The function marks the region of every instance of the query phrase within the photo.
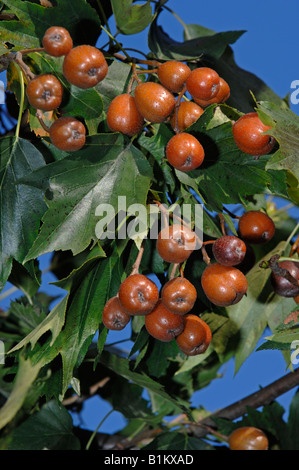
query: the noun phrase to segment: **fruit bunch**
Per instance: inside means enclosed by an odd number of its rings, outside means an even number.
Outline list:
[[[170,165],[181,171],[187,172],[198,168],[204,162],[205,154],[203,146],[195,136],[184,131],[203,114],[204,108],[211,104],[224,102],[230,97],[230,88],[227,82],[214,70],[208,67],[198,67],[192,70],[186,63],[174,60],[162,63],[155,61],[147,61],[156,65],[155,70],[136,70],[135,64],[132,65],[133,73],[131,82],[126,92],[115,97],[111,102],[107,111],[107,125],[110,131],[119,132],[130,137],[139,133],[147,123],[169,122],[176,134],[168,142],[165,151],[166,157]],[[104,55],[98,48],[86,44],[73,47],[73,41],[68,31],[62,27],[54,26],[47,29],[42,40],[44,52],[54,57],[63,57],[63,74],[68,83],[83,89],[94,87],[106,77],[108,70],[108,65]],[[244,152],[258,157],[271,151],[275,143],[274,138],[266,134],[270,127],[263,124],[256,113],[252,112],[242,116],[233,126],[233,135],[236,145]],[[44,73],[29,80],[26,91],[27,97],[30,105],[40,111],[53,111],[61,106],[63,95],[63,86],[57,77],[49,73]],[[84,124],[76,118],[61,116],[49,128],[42,122],[43,128],[48,132],[51,141],[58,149],[70,152],[81,149],[85,143],[86,131]],[[156,74],[157,80],[142,82],[138,76],[138,72]],[[136,81],[137,85],[132,94],[132,84]],[[41,115],[38,111],[37,115],[41,122]],[[191,100],[187,98],[186,93],[191,96]]]
[[[108,71],[108,64],[102,52],[95,47],[88,45],[80,45],[73,48],[73,41],[68,31],[62,27],[54,26],[47,29],[43,37],[43,47],[45,52],[54,57],[60,57],[64,56],[63,63],[63,74],[66,80],[71,84],[83,89],[91,88],[104,79]],[[56,76],[49,73],[45,73],[30,79],[26,89],[26,94],[30,105],[40,111],[53,111],[61,106],[63,95],[63,86]],[[74,117],[62,116],[55,120],[53,124],[48,128],[42,123],[44,128],[49,134],[50,139],[54,146],[61,150],[69,152],[77,151],[84,146],[86,138],[86,130],[84,124]],[[41,114],[36,114],[39,118]]]
[[[146,276],[138,272],[136,265],[132,272],[121,284],[117,295],[107,301],[103,311],[102,321],[107,328],[113,330],[122,330],[134,316],[144,316],[145,327],[150,336],[163,342],[175,340],[180,350],[188,356],[193,356],[204,352],[209,346],[212,336],[209,326],[199,317],[191,312],[197,298],[197,292],[195,286],[183,276],[171,277],[163,286],[160,293],[156,284]],[[195,248],[195,233],[185,225],[174,224],[161,230],[157,240],[157,251],[164,260],[177,266],[188,258]]]
[[[259,211],[247,211],[238,219],[238,227],[239,237],[232,235],[224,235],[212,242],[212,250],[216,262],[208,264],[202,275],[201,281],[202,287],[208,299],[214,304],[218,306],[225,307],[238,303],[247,291],[247,281],[246,277],[240,268],[246,259],[246,254],[252,255],[252,251],[249,251],[251,244],[262,244],[271,240],[275,233],[275,226],[271,218],[263,212]]]
[[[165,150],[166,159],[173,168],[185,172],[196,169],[203,163],[205,156],[204,148],[197,138],[185,130],[204,113],[204,109],[211,104],[226,102],[230,95],[230,86],[215,70],[208,67],[197,67],[192,70],[186,63],[174,60],[165,62],[147,61],[157,68],[149,70],[137,70],[136,64],[132,64],[132,77],[126,92],[115,97],[109,105],[106,118],[109,130],[133,137],[149,124],[165,122],[169,123],[175,134],[167,143]],[[110,329],[122,330],[134,315],[144,315],[146,329],[154,337],[163,341],[169,341],[175,338],[180,349],[187,354],[192,355],[205,351],[211,340],[211,330],[198,316],[191,313],[197,297],[197,290],[183,275],[169,280],[163,287],[160,296],[157,287],[148,277],[135,271],[122,283],[116,296],[108,300],[103,311],[103,324]],[[275,227],[271,219],[263,212],[251,211],[245,213],[239,220],[239,237],[224,234],[212,244],[215,263],[208,262],[201,279],[202,288],[208,299],[216,305],[225,307],[239,302],[247,290],[247,281],[241,267],[250,251],[250,245],[263,243],[273,238]],[[93,87],[106,78],[108,65],[103,53],[95,47],[88,45],[73,46],[72,38],[66,28],[54,26],[45,31],[42,43],[45,52],[54,57],[63,57],[62,73],[69,83],[84,90]],[[233,123],[232,132],[236,145],[240,150],[256,157],[269,153],[274,145],[274,139],[265,133],[271,129],[261,122],[257,113],[248,113]],[[184,225],[175,223],[160,232],[157,242],[157,251],[164,261],[178,266],[186,261],[195,248],[195,233]],[[37,115],[41,121],[39,111],[52,111],[60,108],[63,97],[63,86],[56,76],[47,73],[30,78],[26,91],[29,104],[38,110]],[[86,133],[84,124],[76,118],[61,115],[49,128],[43,126],[49,133],[50,140],[58,149],[70,152],[81,149],[85,145]],[[138,72],[155,74],[155,79],[141,82]],[[133,91],[133,82],[138,83]]]
[[[176,134],[169,141],[165,150],[167,160],[175,168],[187,172],[199,167],[204,160],[205,154],[202,144],[191,134],[184,131],[202,115],[204,111],[203,107],[207,106],[212,103],[224,102],[229,96],[230,92],[228,84],[213,70],[206,67],[197,68],[192,71],[186,63],[171,60],[161,64],[155,69],[149,72],[157,74],[158,82],[154,81],[141,82],[138,78],[136,71],[134,77],[138,82],[133,96],[129,93],[122,94],[112,100],[107,113],[107,123],[110,130],[119,132],[131,136],[139,132],[143,127],[146,121],[150,123],[158,123],[169,121]],[[181,102],[185,92],[189,92],[194,101],[189,100]]]

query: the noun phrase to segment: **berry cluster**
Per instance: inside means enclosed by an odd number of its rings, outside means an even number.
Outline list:
[[[146,276],[133,271],[121,284],[117,296],[109,299],[104,307],[102,321],[107,328],[113,330],[122,330],[128,323],[133,316],[139,315],[145,316],[145,328],[151,336],[163,342],[168,342],[175,339],[180,350],[188,356],[193,356],[204,352],[210,344],[212,336],[209,326],[200,318],[191,312],[197,298],[197,291],[193,284],[183,276],[173,277],[162,286],[161,293],[155,283]],[[178,224],[174,224],[161,230],[157,242],[157,251],[164,260],[176,265],[186,260],[195,248],[195,235],[188,227]]]
[[[158,65],[157,69],[149,71],[157,73],[158,83],[154,81],[140,82],[135,70],[135,78],[138,82],[133,96],[129,93],[122,94],[113,99],[107,113],[107,123],[110,131],[117,131],[132,137],[142,129],[146,121],[152,123],[160,123],[168,120],[176,133],[169,141],[166,147],[166,156],[168,161],[174,168],[187,172],[199,167],[203,162],[205,155],[203,147],[196,137],[184,131],[200,117],[204,111],[203,107],[207,106],[212,103],[220,103],[228,99],[230,92],[228,84],[212,69],[205,67],[201,67],[191,70],[185,63],[173,60]],[[189,92],[194,101],[181,101],[185,92]]]
[[[166,145],[165,154],[170,165],[181,171],[187,172],[198,168],[204,161],[205,151],[198,139],[185,130],[204,113],[204,108],[212,104],[225,102],[230,97],[230,86],[215,70],[208,67],[198,67],[192,70],[187,64],[174,60],[161,63],[152,61],[156,68],[148,71],[138,70],[132,65],[132,78],[126,92],[115,97],[111,102],[107,111],[107,125],[110,131],[119,132],[130,137],[140,132],[147,123],[169,122],[175,134]],[[210,327],[197,316],[191,313],[197,297],[197,290],[183,275],[170,279],[163,287],[160,295],[157,286],[147,277],[134,270],[130,276],[123,281],[116,296],[108,300],[103,311],[103,323],[109,329],[122,330],[134,315],[145,315],[145,326],[150,335],[162,341],[169,341],[175,338],[180,349],[188,355],[198,354],[206,350],[211,340]],[[239,302],[247,290],[247,281],[241,267],[250,251],[250,245],[264,243],[273,237],[275,230],[273,222],[266,214],[256,211],[249,211],[239,218],[239,237],[225,234],[211,244],[215,263],[208,262],[201,279],[203,291],[211,302],[219,306],[229,306]],[[88,45],[73,46],[72,38],[66,28],[53,26],[47,30],[43,38],[43,47],[46,53],[54,57],[63,57],[63,75],[69,83],[84,90],[93,87],[107,77],[108,65],[102,52],[95,47]],[[256,113],[248,113],[237,120],[233,125],[233,135],[236,145],[240,150],[256,157],[269,153],[274,145],[274,139],[265,133],[271,128],[263,124]],[[161,230],[157,242],[157,250],[162,259],[177,266],[185,262],[194,250],[196,243],[195,233],[184,225],[175,223]],[[63,87],[58,78],[48,72],[30,79],[26,91],[30,105],[40,111],[51,111],[59,108],[63,98]],[[72,117],[60,116],[48,129],[50,139],[54,146],[68,152],[79,150],[85,144],[86,130],[82,122]],[[156,73],[157,80],[141,82],[138,72]],[[295,293],[293,284],[289,295],[299,295],[299,287]],[[132,85],[136,80],[137,84],[132,94]],[[299,278],[299,269],[292,274]],[[191,100],[187,99],[186,92],[191,96]],[[278,280],[273,278],[274,285]]]
[[[238,303],[246,292],[248,287],[246,277],[243,272],[239,269],[244,261],[249,248],[251,244],[261,244],[270,241],[275,233],[275,226],[271,218],[263,212],[257,211],[247,211],[239,218],[238,225],[238,230],[240,237],[232,235],[224,235],[219,238],[213,243],[212,248],[213,254],[216,262],[208,264],[202,275],[201,281],[202,287],[208,299],[214,304],[218,306],[225,307]]]
[[[209,326],[198,316],[191,312],[197,299],[197,291],[194,285],[183,276],[181,267],[181,276],[171,278],[163,285],[160,293],[155,283],[145,276],[136,271],[136,266],[130,275],[121,284],[117,295],[106,303],[103,313],[103,323],[108,329],[119,330],[123,329],[134,315],[141,315],[145,316],[145,326],[149,334],[160,341],[167,342],[175,339],[180,350],[190,356],[199,354],[205,351],[211,342],[212,336]],[[238,225],[239,237],[232,235],[224,235],[215,240],[204,242],[211,243],[215,262],[208,261],[201,278],[201,285],[206,296],[214,305],[225,307],[238,303],[247,291],[247,279],[241,268],[245,261],[247,254],[252,255],[251,244],[261,244],[270,241],[275,233],[275,226],[271,218],[261,211],[247,211],[240,217]],[[186,262],[195,249],[199,240],[195,232],[182,222],[174,222],[169,226],[162,228],[158,235],[156,246],[157,252],[165,262],[173,264],[175,269]]]
[[[62,27],[55,26],[47,29],[43,38],[43,47],[46,53],[54,57],[60,57],[64,56],[63,63],[63,75],[69,83],[83,89],[91,88],[104,79],[108,71],[108,65],[102,52],[95,47],[88,45],[80,45],[73,48],[73,41],[68,31]],[[31,79],[28,84],[26,90],[26,94],[30,105],[40,111],[51,111],[60,107],[63,96],[63,86],[56,76],[49,73],[45,73]],[[62,116],[55,120],[48,130],[50,139],[54,146],[61,150],[69,152],[76,151],[82,148],[85,143],[86,135],[86,129],[82,122],[73,117]]]
[[[203,163],[205,156],[204,148],[197,138],[184,131],[201,116],[208,105],[216,103],[223,103],[230,97],[230,88],[227,82],[214,70],[208,67],[198,67],[192,70],[187,64],[173,59],[163,63],[151,61],[158,67],[152,70],[141,70],[142,73],[156,73],[158,81],[141,82],[138,76],[138,71],[133,63],[133,78],[126,93],[116,96],[111,102],[107,112],[107,127],[113,132],[119,132],[130,137],[139,133],[147,123],[159,123],[168,121],[176,133],[169,141],[165,150],[166,157],[171,166],[181,171],[187,172],[196,169]],[[63,75],[69,83],[83,89],[94,87],[106,77],[108,70],[108,64],[102,52],[94,46],[86,45],[73,46],[73,41],[68,31],[62,27],[54,26],[47,29],[42,41],[45,52],[54,57],[64,56],[63,65]],[[233,124],[233,135],[236,145],[244,152],[257,157],[271,152],[275,142],[274,138],[266,134],[270,127],[262,124],[256,112],[245,114]],[[31,106],[42,111],[51,111],[60,107],[63,96],[63,86],[54,74],[46,73],[30,79],[26,91],[28,100]],[[77,119],[68,117],[60,117],[55,122],[48,130],[51,142],[59,149],[70,152],[78,150],[84,145],[86,134],[85,126]],[[134,80],[138,82],[133,95],[131,91]],[[186,92],[190,94],[191,100],[187,99]]]

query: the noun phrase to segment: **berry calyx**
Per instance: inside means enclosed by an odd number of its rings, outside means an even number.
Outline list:
[[[252,244],[262,244],[270,241],[273,237],[275,233],[275,225],[272,219],[266,214],[262,212],[258,211],[248,211],[243,214],[240,218],[238,224],[238,228],[241,238],[246,242]]]
[[[65,57],[63,63],[63,73],[68,82],[80,88],[85,89],[93,87],[103,80],[107,74],[108,70],[108,65],[102,52],[94,46],[86,45],[79,45],[79,46],[72,48]]]
[[[30,80],[27,86],[26,90],[26,94],[30,105],[35,108],[44,111],[50,111],[55,109],[59,107],[61,103],[63,95],[63,87],[59,80],[55,76],[51,74],[42,74]]]
[[[129,136],[133,136],[139,132],[142,128],[144,124],[144,119],[137,109],[134,97],[127,93],[125,93],[115,97],[111,102],[108,109],[107,114],[107,124],[109,128],[112,132],[121,132],[121,133]]]
[[[163,342],[170,342],[178,335],[183,331],[184,327],[184,316],[176,314],[167,309],[160,300],[155,307],[145,318],[145,325],[146,329],[151,336]]]
[[[298,281],[298,286],[294,285],[290,280],[283,276],[280,276],[273,272],[271,274],[271,282],[275,293],[280,296],[287,297],[295,297],[299,295],[299,263],[294,261],[287,260],[283,260],[285,261],[278,262],[278,266],[288,271],[293,278]]]
[[[163,287],[161,293],[161,299],[166,308],[174,313],[178,314],[183,315],[189,312],[193,307],[197,298],[197,292],[193,284],[187,279],[183,277],[177,277],[167,282]]]
[[[144,83],[140,83],[135,89],[134,96],[136,105],[141,115],[148,121],[152,123],[159,123],[164,121],[173,111],[175,104],[175,98],[171,92],[159,83],[151,82]]]
[[[185,321],[184,330],[176,338],[176,342],[180,350],[189,356],[194,356],[202,353],[206,351],[210,343],[212,338],[212,334],[209,326],[199,317],[192,314],[188,314],[184,316]]]
[[[173,113],[170,119],[170,123],[173,129],[182,132],[194,123],[203,114],[204,110],[197,104],[191,101],[182,101],[179,106],[176,112]],[[177,112],[177,117],[175,116]]]
[[[271,129],[271,127],[263,124],[256,112],[252,112],[241,116],[233,125],[232,131],[235,143],[241,151],[250,155],[259,156],[268,154],[272,149],[275,143],[275,139],[271,136],[266,134],[262,135],[265,132]]]
[[[186,226],[178,224],[174,224],[169,227],[163,228],[158,235],[156,247],[159,254],[164,261],[171,263],[181,263],[188,259],[188,258],[194,250],[196,245],[196,238],[194,232]]]
[[[220,78],[217,72],[211,68],[205,67],[200,67],[191,71],[186,81],[186,86],[187,90],[194,99],[207,100],[214,98],[217,94],[219,90],[220,86]]]
[[[157,74],[161,84],[174,93],[179,93],[183,88],[187,78],[191,72],[191,70],[188,65],[182,62],[171,60],[169,61],[164,63],[159,66]]]
[[[269,446],[269,442],[267,437],[263,431],[255,427],[248,426],[246,427],[241,427],[234,430],[230,435],[228,441],[229,446],[230,450],[267,450]]]
[[[54,26],[47,29],[43,37],[42,43],[45,51],[48,54],[55,57],[59,57],[65,55],[72,49],[73,45],[73,41],[67,29],[63,27],[59,26]]]
[[[204,149],[198,140],[194,136],[190,134],[185,132],[181,132],[173,136],[168,142],[166,148],[166,156],[169,163],[175,168],[181,171],[186,172],[191,171],[199,167],[202,163],[204,159],[205,155]]]
[[[220,77],[219,80],[220,85],[219,90],[215,97],[212,98],[208,100],[203,100],[194,98],[194,101],[200,106],[204,108],[205,107],[212,104],[219,104],[223,103],[229,99],[230,95],[230,88],[228,84],[224,79]]]
[[[108,329],[113,330],[120,330],[124,329],[129,322],[131,317],[124,309],[121,304],[117,296],[114,296],[107,301],[104,307],[102,317],[102,322]]]
[[[202,287],[207,297],[213,304],[223,307],[233,305],[239,302],[247,291],[248,286],[246,277],[240,270],[235,267],[224,266],[218,263],[208,264],[202,275],[201,280]]]
[[[246,253],[246,245],[244,241],[237,237],[232,235],[224,235],[216,240],[213,244],[212,247],[213,254],[217,262],[225,266],[233,266],[238,265],[244,260]]]
[[[64,116],[56,120],[51,126],[49,132],[49,136],[52,143],[55,147],[59,149],[64,151],[71,152],[76,151],[80,149],[84,146],[86,138],[86,130],[84,124],[78,120],[72,117]]]
[[[127,312],[131,315],[147,315],[153,310],[159,299],[159,291],[157,285],[150,279],[144,275],[140,274],[131,274],[121,283],[118,294],[120,303]]]

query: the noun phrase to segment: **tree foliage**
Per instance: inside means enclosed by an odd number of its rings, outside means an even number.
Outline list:
[[[297,222],[285,211],[276,208],[275,196],[297,206],[299,202],[298,186],[299,166],[297,162],[299,119],[290,109],[289,105],[256,76],[236,65],[231,47],[245,31],[215,32],[197,24],[182,24],[182,41],[173,40],[162,27],[167,1],[134,3],[130,0],[92,1],[83,0],[42,2],[2,0],[0,16],[0,65],[7,75],[7,94],[14,97],[18,117],[15,129],[0,138],[1,234],[0,283],[2,291],[9,282],[21,290],[21,294],[0,317],[0,338],[5,344],[5,364],[0,367],[0,441],[2,449],[60,449],[105,448],[99,433],[90,440],[73,426],[69,410],[80,410],[83,400],[96,393],[124,416],[128,424],[119,432],[118,439],[124,448],[135,445],[143,449],[199,450],[216,448],[235,427],[243,425],[258,426],[268,434],[272,449],[298,449],[298,394],[294,395],[287,423],[283,418],[283,409],[274,401],[266,403],[261,412],[249,406],[239,422],[219,416],[201,436],[198,421],[209,415],[209,410],[191,408],[190,401],[193,393],[218,379],[222,365],[234,357],[236,373],[255,350],[267,327],[271,333],[259,349],[280,350],[291,373],[291,345],[299,339],[297,307],[293,299],[274,295],[270,281],[271,271],[262,266],[274,255],[298,258],[293,243],[298,230]],[[180,351],[175,341],[164,343],[151,337],[144,328],[144,317],[134,317],[126,330],[132,348],[126,355],[117,345],[109,347],[109,332],[102,322],[102,311],[107,300],[117,294],[120,283],[130,274],[142,243],[142,237],[104,238],[96,230],[99,219],[97,206],[108,203],[116,213],[106,217],[106,225],[112,234],[119,215],[119,197],[125,197],[127,206],[137,203],[147,207],[155,201],[168,206],[190,204],[194,213],[200,204],[203,209],[203,240],[214,240],[222,235],[223,223],[229,233],[237,234],[236,218],[230,210],[233,206],[239,215],[248,210],[263,210],[275,221],[276,232],[270,243],[254,248],[256,263],[247,273],[248,290],[242,301],[229,307],[218,307],[209,302],[199,282],[207,260],[200,250],[193,253],[184,265],[184,274],[197,288],[198,297],[194,310],[212,329],[212,343],[203,354],[189,358]],[[210,105],[188,131],[200,140],[205,150],[205,161],[201,167],[188,173],[172,169],[165,157],[165,146],[174,133],[168,121],[148,125],[133,138],[109,131],[105,117],[112,99],[127,90],[132,81],[134,66],[138,68],[140,81],[157,81],[157,75],[148,73],[150,61],[184,60],[192,68],[199,66],[211,67],[230,84],[231,94],[227,103]],[[60,80],[65,90],[60,113],[81,119],[87,130],[86,145],[75,153],[62,151],[54,147],[26,97],[27,67],[33,74],[52,73]],[[53,58],[41,49],[43,34],[53,24],[68,28],[75,45],[101,43],[109,68],[106,78],[92,89],[81,89],[67,83],[62,70],[63,58]],[[242,152],[235,144],[231,124],[244,114],[255,110],[264,123],[272,127],[270,132],[277,142],[272,152],[257,159]],[[139,272],[153,276],[162,286],[172,267],[157,254],[155,240],[146,238]],[[57,300],[41,291],[40,256],[47,253],[53,254],[50,269],[57,278],[55,284],[64,293]],[[148,35],[148,51],[132,51],[126,47],[126,36],[141,32]],[[49,124],[56,116],[56,111],[43,113],[44,123]],[[123,220],[132,224],[139,219],[132,212]],[[22,61],[15,60],[21,50]],[[149,218],[144,236],[151,226]],[[207,244],[208,257],[213,254]]]

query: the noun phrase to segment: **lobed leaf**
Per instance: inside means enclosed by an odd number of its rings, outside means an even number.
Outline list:
[[[31,172],[44,167],[45,163],[42,155],[28,140],[12,137],[5,137],[0,140],[0,152],[1,156],[0,175],[0,225],[1,229],[0,248],[0,290],[3,289],[12,269],[12,263],[15,259],[18,263],[22,264],[29,249],[37,236],[40,224],[40,220],[46,209],[46,206],[43,199],[43,193],[40,189],[16,183],[18,179],[26,176]],[[28,263],[26,268],[34,280],[36,276],[33,263]]]

